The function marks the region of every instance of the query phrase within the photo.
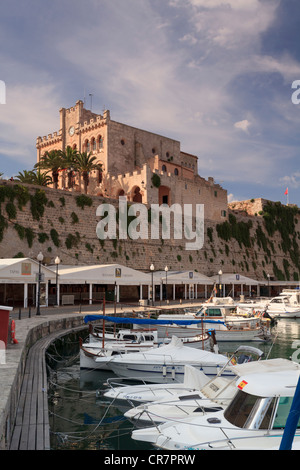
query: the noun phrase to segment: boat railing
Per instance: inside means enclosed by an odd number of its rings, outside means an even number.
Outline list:
[[[228,447],[232,449],[237,449],[236,445],[237,441],[251,440],[255,440],[264,438],[268,438],[268,439],[272,438],[279,439],[283,436],[277,432],[276,434],[272,435],[268,429],[255,430],[251,429],[241,428],[243,432],[247,433],[252,433],[256,431],[264,431],[264,433],[262,434],[238,436],[234,437],[229,437],[225,431],[225,429],[232,430],[232,428],[217,427],[225,435],[225,439],[221,438],[221,439],[212,440],[201,442],[199,442],[188,447],[184,447],[183,450],[195,450],[203,446],[210,446],[213,450],[218,444],[222,444],[222,449],[224,441],[227,443]],[[198,424],[199,427],[207,427],[202,424],[200,425]],[[171,439],[168,437],[165,442],[169,441]],[[211,425],[207,425],[211,430]],[[193,425],[193,423],[189,423],[189,425]],[[182,420],[181,423],[185,423]],[[278,447],[279,447],[279,442]]]

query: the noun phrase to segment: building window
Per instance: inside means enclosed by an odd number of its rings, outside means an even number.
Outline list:
[[[96,142],[95,138],[92,138],[92,142],[91,140],[92,144],[92,150],[95,151],[96,151]]]
[[[162,171],[165,172],[167,171],[166,165],[162,165]]]
[[[227,214],[225,210],[222,210],[221,212],[221,216],[224,217],[226,217],[226,213]]]
[[[125,140],[123,138],[121,141],[121,145],[125,146],[123,145],[125,145]]]
[[[179,173],[177,168],[175,168],[174,173],[177,177]]]
[[[86,148],[86,152],[89,153],[90,151],[90,142],[88,141],[86,141],[86,146],[85,144]]]
[[[218,194],[217,191],[214,191],[214,195],[216,198]]]
[[[102,136],[99,136],[98,139],[98,146],[99,150],[103,148],[103,140]]]

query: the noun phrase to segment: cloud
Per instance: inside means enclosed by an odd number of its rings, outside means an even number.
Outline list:
[[[298,171],[297,171],[292,174],[288,176],[281,177],[279,181],[281,182],[284,187],[288,186],[296,189],[300,187],[300,172]]]
[[[32,167],[36,162],[36,158],[35,143],[39,133],[45,134],[58,130],[59,122],[58,112],[60,99],[57,95],[54,84],[39,84],[29,84],[7,85],[7,100],[6,104],[1,106],[0,123],[3,135],[0,146],[0,154],[14,160],[18,161],[22,169]]]
[[[234,125],[235,128],[238,129],[239,129],[245,132],[248,132],[248,128],[252,125],[251,124],[248,120],[241,120],[243,121],[236,122]]]

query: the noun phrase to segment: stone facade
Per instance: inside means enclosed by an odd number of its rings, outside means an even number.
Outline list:
[[[68,109],[62,108],[60,112],[60,130],[42,138],[38,136],[36,144],[38,162],[46,151],[58,149],[64,150],[69,146],[78,150],[90,152],[97,157],[97,162],[102,165],[102,174],[97,171],[92,172],[88,189],[88,194],[115,199],[122,195],[126,196],[128,201],[141,202],[147,205],[154,204],[204,204],[206,218],[210,220],[223,221],[227,219],[227,192],[211,178],[207,180],[198,175],[198,157],[181,151],[180,142],[166,137],[120,123],[112,120],[108,110],[99,115],[85,109],[82,101],[77,101],[76,105]],[[82,181],[79,175],[75,175],[73,192],[82,192]],[[59,180],[59,188],[67,190],[67,180],[66,171],[61,173]],[[159,184],[153,185],[153,177],[156,173]]]

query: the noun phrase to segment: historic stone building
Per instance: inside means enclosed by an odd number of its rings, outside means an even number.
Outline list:
[[[80,99],[74,106],[68,109],[64,108],[60,109],[60,127],[59,131],[44,137],[38,137],[36,144],[38,161],[45,152],[56,149],[64,150],[69,146],[81,152],[90,152],[96,156],[98,161],[102,166],[102,172],[96,171],[91,172],[88,190],[89,194],[102,196],[116,199],[120,196],[127,196],[128,201],[139,202],[149,205],[154,203],[171,205],[175,203],[182,204],[204,204],[205,218],[216,221],[224,221],[227,217],[227,191],[214,182],[214,178],[203,179],[198,173],[197,157],[182,151],[178,141],[124,124],[112,120],[108,110],[101,115],[96,114],[84,108],[84,103]],[[81,192],[83,183],[80,175],[74,173],[73,184],[73,191]],[[68,190],[67,171],[62,171],[59,180],[59,188]]]

